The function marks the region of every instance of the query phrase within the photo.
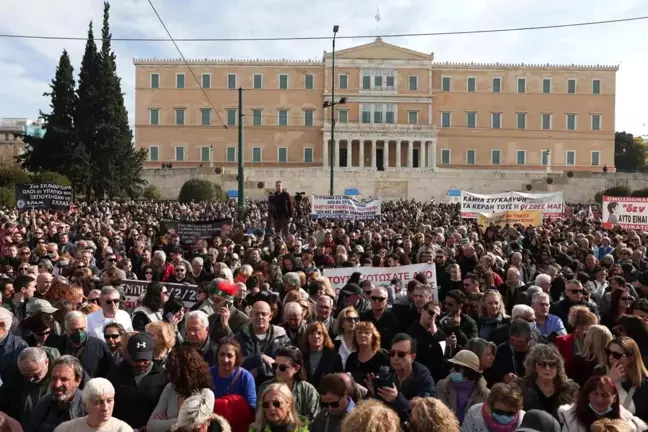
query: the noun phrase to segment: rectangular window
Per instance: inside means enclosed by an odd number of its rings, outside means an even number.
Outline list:
[[[362,88],[363,90],[367,90],[371,89],[371,79],[370,72],[369,70],[365,70],[363,71],[362,82]]]
[[[149,114],[150,120],[149,124],[152,125],[159,125],[159,115],[160,109],[149,109]]]
[[[339,88],[342,89],[347,89],[348,87],[348,75],[346,74],[343,74],[339,75]]]
[[[263,110],[261,109],[252,109],[253,126],[262,126],[262,114]]]
[[[149,160],[152,161],[158,161],[159,159],[159,147],[157,146],[153,146],[149,147]]]
[[[177,73],[176,76],[176,88],[179,89],[184,89],[185,87],[185,74],[183,73]]]
[[[371,104],[363,104],[362,107],[362,123],[366,124],[371,123],[371,108],[372,110]]]
[[[175,109],[175,124],[178,125],[184,125],[185,123],[185,109]]]
[[[476,150],[472,149],[468,149],[466,153],[466,164],[470,165],[474,165],[476,162]]]
[[[235,109],[226,109],[227,119],[227,124],[228,126],[232,126],[236,125],[236,116],[237,110]]]
[[[205,73],[203,75],[202,73],[201,80],[202,88],[207,89],[209,89],[211,86],[211,74]]]
[[[526,129],[526,113],[517,113],[517,129]]]
[[[178,161],[184,161],[184,147],[176,147],[175,150],[175,160]]]
[[[201,109],[201,125],[204,126],[209,126],[211,123],[211,109]]]
[[[592,151],[591,154],[591,165],[594,166],[599,166],[600,164],[600,152],[598,151]]]
[[[547,166],[549,163],[549,151],[545,150],[544,149],[541,153],[541,163],[543,166]]]
[[[567,122],[566,120],[567,126],[567,130],[575,130],[576,128],[576,114],[567,114]]]
[[[552,126],[552,115],[550,114],[542,114],[541,117],[542,129],[545,130],[550,130]]]
[[[288,158],[288,149],[285,147],[279,147],[278,150],[278,162],[284,163],[287,162]]]
[[[601,127],[601,115],[599,114],[592,114],[591,117],[591,129],[595,131],[599,131]]]
[[[477,113],[475,112],[466,112],[466,127],[469,128],[476,128],[476,117]]]
[[[472,77],[468,77],[470,78],[467,78],[467,91],[470,92],[475,92],[476,90],[476,78]]]
[[[544,95],[545,94],[550,94],[551,92],[551,79],[549,78],[545,78],[544,77],[542,86]]]
[[[278,125],[281,126],[287,126],[288,124],[288,110],[278,110]]]
[[[592,82],[592,92],[597,95],[600,94],[600,84],[601,84],[599,79],[594,79]]]
[[[312,163],[313,161],[313,148],[309,147],[305,147],[304,150],[304,162],[307,163]]]
[[[261,162],[262,160],[262,149],[259,147],[253,147],[252,150],[252,162]]]
[[[567,85],[568,89],[567,93],[568,92],[570,94],[575,94],[576,92],[576,79],[568,79]]]
[[[158,89],[159,87],[159,80],[160,76],[159,73],[152,73],[150,76],[150,88],[154,89]]]
[[[314,125],[314,110],[304,110],[304,126],[311,127]]]
[[[418,88],[418,76],[409,76],[409,90],[417,90]]]
[[[500,113],[491,113],[491,127],[494,129],[500,129],[501,127],[501,122],[502,114]]]
[[[526,79],[524,78],[518,78],[517,83],[517,92],[520,93],[526,93]]]
[[[211,148],[209,147],[201,147],[201,162],[210,162],[211,158]]]
[[[229,162],[236,162],[236,147],[227,147],[226,152],[226,161]]]
[[[383,84],[383,78],[382,76],[377,74],[377,75],[374,76],[374,87],[379,89],[382,88]]]
[[[441,149],[441,164],[447,165],[451,163],[451,150],[449,149]]]
[[[395,119],[394,104],[386,104],[386,115],[385,122],[389,124],[393,124],[395,121]]]
[[[493,78],[492,81],[492,91],[495,93],[500,93],[501,91],[501,87],[502,79],[500,78]]]
[[[526,163],[526,151],[522,150],[517,150],[516,155],[516,163],[519,165],[525,165]]]
[[[495,165],[499,165],[501,162],[501,153],[499,149],[495,149],[491,151],[491,164]]]
[[[348,110],[338,110],[338,123],[344,124],[348,123]]]
[[[263,87],[263,78],[262,74],[254,74],[253,77],[253,88],[256,89],[262,89]]]
[[[237,78],[236,74],[228,74],[227,77],[227,88],[230,89],[236,89],[237,87]]]
[[[450,128],[451,126],[451,112],[442,112],[441,115],[441,127],[444,128]]]
[[[313,75],[309,74],[308,74],[306,75],[305,76],[305,89],[310,90],[312,90],[314,86],[314,79]]]
[[[442,91],[445,92],[450,92],[451,90],[451,78],[449,77],[442,77]]]
[[[408,124],[418,124],[418,111],[408,111]]]
[[[279,77],[279,88],[284,90],[287,89],[288,89],[288,75],[286,74],[280,74]]]
[[[576,156],[575,151],[566,151],[566,165],[575,165],[575,158]]]
[[[387,72],[386,81],[386,85],[388,90],[393,90],[394,88],[394,80],[393,71],[389,70]]]
[[[373,107],[373,122],[378,124],[383,123],[383,113],[382,108],[383,110],[382,104],[374,104]]]

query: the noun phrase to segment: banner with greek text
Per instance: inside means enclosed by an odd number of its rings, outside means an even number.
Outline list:
[[[169,233],[175,234],[179,237],[181,244],[193,244],[200,239],[210,239],[216,236],[229,236],[232,230],[232,218],[225,218],[223,219],[204,221],[161,220],[160,225],[161,229],[160,234],[163,235]]]
[[[531,193],[509,192],[497,194],[476,194],[465,191],[461,191],[461,216],[464,218],[477,218],[479,213],[489,214],[507,211],[522,211],[537,210],[541,212],[543,218],[564,218],[564,207],[563,192],[545,193]]]
[[[36,210],[49,209],[69,209],[72,203],[73,197],[73,191],[72,186],[65,186],[53,184],[17,184],[15,188],[16,200],[16,205],[18,209],[23,210],[32,209]]]
[[[368,280],[373,282],[375,286],[384,286],[389,285],[392,279],[397,278],[402,281],[404,290],[408,282],[414,279],[415,275],[421,272],[425,274],[429,283],[433,288],[434,299],[438,300],[436,269],[435,264],[414,264],[405,266],[391,267],[352,267],[346,268],[324,269],[324,274],[330,281],[332,288],[338,290],[344,287],[353,273],[360,272],[364,280]]]
[[[540,210],[531,210],[529,211],[508,211],[490,214],[482,213],[478,213],[478,223],[480,226],[485,228],[493,224],[498,227],[503,227],[507,225],[512,226],[519,224],[523,225],[524,227],[533,226],[540,226],[542,223],[542,216]]]
[[[617,226],[626,229],[638,229],[642,230],[648,228],[648,198],[644,197],[617,197],[603,196],[602,201],[602,226],[607,229],[611,229]]]
[[[140,300],[146,292],[149,282],[137,280],[124,280],[122,286],[124,290],[125,298],[123,309],[130,313],[140,305]],[[187,311],[197,302],[196,295],[199,289],[196,285],[169,283],[161,283],[168,289],[169,295],[183,302]]]
[[[378,218],[381,214],[381,198],[375,199],[365,202],[356,200],[347,196],[311,196],[311,217],[317,219],[334,219],[357,220],[368,220]]]

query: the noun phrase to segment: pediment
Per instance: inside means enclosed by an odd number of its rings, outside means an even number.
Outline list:
[[[384,42],[380,37],[374,41],[367,44],[336,51],[336,58],[345,59],[373,59],[396,60],[433,60],[433,55],[412,50]],[[329,58],[332,53],[326,52],[324,58]]]

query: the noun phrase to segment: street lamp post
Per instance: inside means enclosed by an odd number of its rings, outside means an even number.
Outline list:
[[[332,63],[331,82],[332,86],[331,93],[331,101],[325,101],[323,105],[324,108],[331,107],[331,128],[330,151],[330,196],[334,196],[334,177],[335,161],[337,156],[335,153],[335,138],[334,134],[335,126],[335,105],[346,103],[346,98],[342,98],[337,103],[335,100],[335,47],[336,35],[339,29],[339,25],[334,25],[333,29],[332,50]]]

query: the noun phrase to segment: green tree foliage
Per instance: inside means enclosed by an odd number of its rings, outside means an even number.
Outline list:
[[[634,137],[632,134],[624,132],[616,132],[615,137],[615,166],[618,171],[629,171],[633,172],[638,171],[643,172],[647,170],[648,144],[640,137]]]
[[[595,203],[600,203],[602,200],[602,196],[611,196],[624,197],[631,196],[632,192],[629,187],[625,186],[615,186],[602,191],[596,193],[594,199]]]
[[[633,190],[630,196],[635,197],[648,197],[648,188],[641,188],[643,189]]]
[[[50,184],[63,185],[67,186],[72,184],[70,180],[65,176],[59,173],[50,171],[44,171],[46,172],[37,173],[30,176],[31,183],[44,184]]]
[[[227,201],[228,199],[227,193],[223,189],[221,185],[216,183],[214,183],[214,197],[216,200],[223,201]]]
[[[142,194],[142,198],[149,200],[159,200],[161,197],[161,191],[156,186],[152,185],[148,185],[143,189]]]
[[[10,208],[15,208],[16,203],[15,198],[15,187],[0,187],[0,207],[5,208],[3,207]]]
[[[29,174],[17,167],[13,167],[4,167],[0,168],[0,187],[6,187],[13,188],[17,184],[21,184],[30,183],[31,181]]]
[[[184,183],[180,191],[178,199],[181,203],[186,203],[194,201],[213,201],[215,197],[215,189],[213,184],[207,180],[201,179],[191,179]]]

